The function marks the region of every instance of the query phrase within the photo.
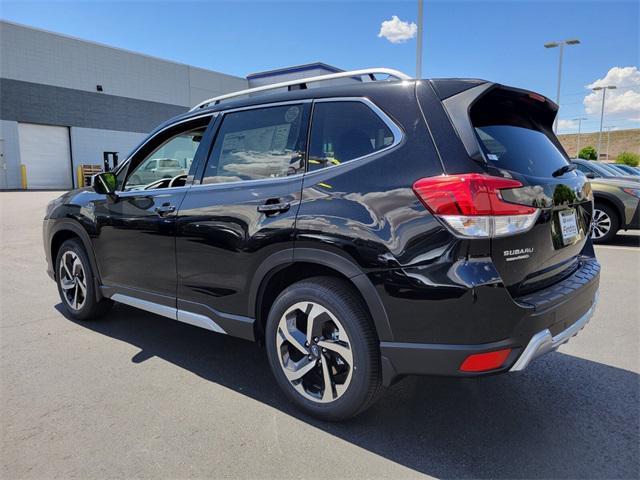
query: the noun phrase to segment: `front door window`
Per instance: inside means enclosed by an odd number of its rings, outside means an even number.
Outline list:
[[[202,127],[173,136],[162,144],[136,166],[128,176],[123,190],[135,190],[149,187],[158,188],[166,188],[174,183],[187,175],[204,132],[206,128]]]

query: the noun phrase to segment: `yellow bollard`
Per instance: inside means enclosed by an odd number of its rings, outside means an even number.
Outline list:
[[[27,172],[26,165],[22,164],[20,165],[21,169],[21,188],[26,190],[27,188]]]
[[[84,173],[83,166],[81,165],[77,167],[77,187],[80,188],[84,187]]]

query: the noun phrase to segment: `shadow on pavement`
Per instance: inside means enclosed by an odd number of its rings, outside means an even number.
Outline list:
[[[560,353],[552,353],[538,360],[524,373],[476,379],[455,379],[420,377],[408,378],[388,389],[377,404],[359,417],[344,423],[326,423],[302,415],[289,404],[272,377],[263,349],[252,343],[220,335],[118,304],[102,321],[78,323],[84,327],[141,348],[131,361],[137,364],[156,355],[209,381],[219,384],[267,404],[364,449],[422,473],[443,478],[636,478],[639,472],[640,390],[639,376],[635,373]]]
[[[640,235],[635,235],[631,232],[637,233],[639,231],[631,231],[630,233],[626,233],[620,232],[612,239],[613,240],[603,245],[619,246],[640,247]]]

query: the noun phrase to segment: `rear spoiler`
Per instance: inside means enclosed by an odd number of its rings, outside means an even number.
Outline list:
[[[471,109],[480,99],[493,92],[499,92],[517,98],[525,98],[538,102],[543,108],[538,111],[538,120],[550,131],[558,109],[557,104],[545,97],[534,92],[485,81],[473,81],[476,85],[449,96],[441,99],[443,105],[469,156],[474,160],[482,163],[486,162],[471,121]],[[443,93],[441,87],[434,83],[434,90],[439,96]],[[474,85],[469,83],[465,86]]]

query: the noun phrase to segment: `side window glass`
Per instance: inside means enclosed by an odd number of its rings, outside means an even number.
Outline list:
[[[585,165],[575,163],[576,167],[579,171],[580,171],[586,174],[591,172],[591,170],[584,166]]]
[[[127,177],[124,190],[140,189],[153,183],[187,174],[190,168],[206,127],[201,127],[173,136],[164,142],[136,166]],[[158,185],[158,188],[167,187],[168,181],[166,185]]]
[[[338,101],[334,102],[319,102],[314,105],[310,142],[309,167],[311,171],[333,165],[337,165],[381,150],[393,144],[394,136],[391,130],[383,120],[364,103],[356,101]]]
[[[304,105],[286,105],[253,109],[225,114],[214,144],[203,178],[203,183],[216,183],[284,177],[302,172],[304,168],[304,158],[306,130],[304,126]]]

